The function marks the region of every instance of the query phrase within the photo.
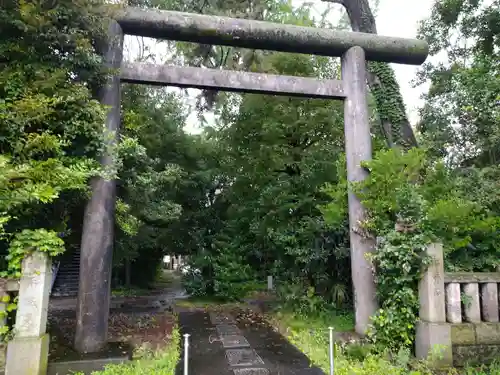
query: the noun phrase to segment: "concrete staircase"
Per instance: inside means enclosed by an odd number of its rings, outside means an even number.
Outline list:
[[[55,280],[51,295],[54,297],[76,297],[78,292],[79,280],[80,256],[80,250],[78,249],[68,256],[61,259],[57,276]]]

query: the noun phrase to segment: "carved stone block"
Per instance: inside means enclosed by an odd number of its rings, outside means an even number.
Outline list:
[[[453,323],[462,323],[462,315],[461,296],[460,283],[450,283],[446,285],[446,317],[448,322]]]
[[[463,300],[465,320],[471,323],[480,323],[481,321],[480,299],[479,294],[479,285],[476,283],[469,283],[464,285],[464,295]]]
[[[486,322],[499,322],[499,311],[498,288],[497,283],[487,283],[481,285],[481,307],[483,319]]]

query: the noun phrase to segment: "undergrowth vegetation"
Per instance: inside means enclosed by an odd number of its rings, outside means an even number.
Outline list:
[[[153,353],[150,349],[138,348],[134,354],[134,361],[127,363],[116,365],[115,364],[107,365],[103,371],[98,371],[92,372],[92,375],[149,375],[153,374],[166,375],[174,375],[176,367],[180,357],[180,334],[178,328],[174,327],[172,334],[166,347]],[[74,375],[83,375],[83,373],[78,373]]]
[[[443,162],[430,157],[425,149],[413,149],[405,153],[395,150],[381,151],[376,154],[374,160],[365,164],[370,173],[369,178],[353,187],[369,212],[369,218],[363,225],[370,235],[377,238],[377,246],[371,260],[374,266],[380,310],[373,320],[371,336],[373,341],[385,348],[397,349],[402,346],[411,348],[415,335],[415,327],[418,316],[418,283],[429,262],[425,249],[432,243],[438,242],[444,245],[446,267],[471,271],[494,271],[498,263],[499,249],[496,245],[484,246],[499,237],[500,221],[497,210],[484,202],[470,185],[467,178],[463,178],[457,172],[447,168]],[[483,247],[482,263],[478,269],[458,257],[456,252],[474,243],[474,239],[481,239]],[[483,192],[491,196],[496,194],[493,190],[487,191],[482,186]]]
[[[329,326],[335,327],[334,373],[342,375],[477,375],[500,375],[500,363],[479,367],[469,367],[461,369],[453,369],[438,371],[429,367],[425,361],[415,361],[409,348],[401,348],[396,351],[386,351],[380,352],[368,343],[359,343],[344,333],[352,330],[353,325],[352,316],[331,314],[327,316],[313,317],[302,317],[298,315],[289,313],[277,313],[271,320],[292,343],[309,357],[313,365],[319,367],[326,373],[330,373],[329,349]]]

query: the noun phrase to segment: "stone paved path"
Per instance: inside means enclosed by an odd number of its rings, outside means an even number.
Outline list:
[[[189,375],[325,375],[320,369],[315,367],[310,367],[310,362],[308,358],[268,325],[260,321],[255,321],[235,314],[231,315],[226,313],[208,313],[196,311],[198,312],[181,312],[179,318],[181,334],[190,333],[189,362]],[[176,369],[176,375],[183,375],[183,360],[182,358]]]

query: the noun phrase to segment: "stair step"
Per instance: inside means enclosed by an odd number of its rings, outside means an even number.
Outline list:
[[[73,280],[78,281],[79,279],[79,274],[70,275],[66,274],[67,275],[61,275],[56,279],[56,283],[58,283],[58,279],[60,281],[62,280],[69,281]]]
[[[52,296],[69,297],[77,296],[78,292],[80,271],[80,252],[79,250],[74,253],[69,258],[65,258],[61,260],[58,271],[57,276],[54,283],[51,294]]]
[[[63,295],[72,294],[76,294],[78,293],[78,289],[74,289],[76,290],[54,290],[52,293],[52,295]]]
[[[70,293],[78,293],[78,288],[74,289],[61,289],[55,290],[51,293],[53,294],[57,294]]]
[[[76,294],[78,293],[78,289],[74,289],[72,290],[54,290],[52,293],[52,295],[57,295],[72,294]]]
[[[52,293],[52,296],[55,297],[73,297],[77,296],[77,293]]]

